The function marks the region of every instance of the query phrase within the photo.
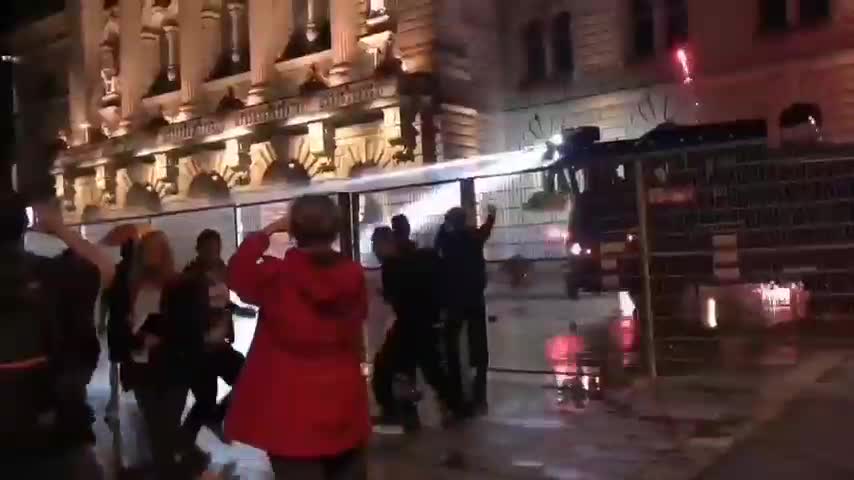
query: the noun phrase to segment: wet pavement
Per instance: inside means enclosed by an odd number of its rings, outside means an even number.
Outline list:
[[[724,455],[716,464],[705,471],[697,480],[733,480],[761,478],[783,480],[808,478],[818,480],[854,479],[854,458],[851,454],[851,434],[854,430],[854,367],[854,360],[849,359],[823,376],[818,381],[802,391],[794,401],[790,403],[782,414],[765,425]]]
[[[373,480],[396,479],[576,479],[691,478],[726,451],[755,419],[775,415],[767,402],[778,404],[815,380],[839,362],[840,355],[804,355],[798,364],[748,372],[732,372],[660,381],[653,387],[639,382],[632,388],[612,393],[606,401],[594,401],[582,410],[558,406],[553,377],[529,374],[493,374],[490,381],[490,411],[487,416],[453,430],[440,430],[434,408],[428,399],[421,407],[426,427],[418,436],[375,435],[369,452]],[[204,429],[199,443],[212,454],[216,465],[232,464],[237,478],[249,480],[272,478],[264,454],[248,447],[223,445]],[[144,442],[132,396],[125,395],[122,404],[125,464],[138,464],[146,460],[139,452]],[[99,459],[108,467],[113,457],[110,435],[102,420],[97,423]],[[101,371],[90,389],[93,402],[101,419],[109,388]]]

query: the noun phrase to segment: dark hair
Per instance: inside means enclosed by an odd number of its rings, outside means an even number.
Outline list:
[[[316,195],[310,195],[297,198],[290,207],[290,232],[299,247],[329,246],[337,238],[340,228],[340,215],[338,207],[332,199],[326,196]]]
[[[371,239],[372,242],[390,241],[394,241],[395,237],[394,234],[393,229],[387,226],[380,226],[375,228],[372,234]]]
[[[457,228],[463,228],[466,223],[466,219],[467,215],[465,210],[461,207],[454,207],[447,211],[445,215],[445,221]]]
[[[12,192],[0,194],[0,244],[17,243],[22,239],[25,233],[29,222],[26,211],[27,205],[25,198],[19,194]]]
[[[411,226],[409,221],[405,214],[399,214],[392,217],[391,222],[392,229],[397,237],[404,239],[409,239],[411,232]]]
[[[204,244],[210,241],[218,241],[221,245],[222,241],[220,234],[216,231],[211,229],[206,229],[201,232],[197,238],[196,245],[197,250]]]

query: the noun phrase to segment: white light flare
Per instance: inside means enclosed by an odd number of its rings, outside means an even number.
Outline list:
[[[633,317],[636,307],[630,296],[629,292],[625,291],[620,291],[618,294],[619,306],[622,317]]]
[[[718,327],[717,310],[716,299],[712,298],[708,298],[706,304],[706,324],[708,328],[715,329]]]
[[[550,139],[550,143],[551,143],[555,146],[559,146],[563,144],[563,135],[559,133],[555,133],[557,134],[552,135]]]
[[[683,83],[687,85],[693,82],[693,76],[691,67],[689,59],[687,52],[684,48],[679,48],[676,52],[676,58],[682,70],[683,78]]]

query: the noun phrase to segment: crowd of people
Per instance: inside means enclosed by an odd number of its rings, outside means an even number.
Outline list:
[[[370,397],[362,365],[365,359],[363,326],[368,314],[368,294],[362,265],[333,249],[342,222],[338,206],[326,196],[305,196],[294,201],[287,215],[246,238],[228,263],[221,258],[222,241],[218,233],[207,229],[197,237],[197,257],[181,271],[176,264],[167,234],[130,228],[110,240],[121,245],[121,261],[116,265],[106,251],[63,225],[58,205],[35,206],[35,225],[30,225],[23,197],[13,193],[0,197],[0,296],[0,436],[0,460],[14,478],[98,479],[102,476],[92,448],[94,415],[85,395],[100,356],[99,330],[107,335],[112,392],[104,421],[116,428],[120,390],[132,391],[142,415],[153,462],[153,478],[167,480],[211,477],[210,456],[197,445],[196,438],[204,426],[225,441],[246,444],[267,452],[277,479],[367,479],[365,447],[375,426],[398,426],[409,433],[419,430],[417,371],[435,392],[445,425],[452,425],[487,411],[486,378],[488,359],[484,294],[486,275],[483,249],[496,217],[491,206],[485,224],[477,228],[474,215],[459,207],[449,211],[433,246],[420,246],[412,241],[408,219],[401,215],[372,233],[372,249],[381,263],[382,295],[397,317],[374,360],[371,388],[382,414],[371,419]],[[233,315],[241,309],[230,301],[230,291],[258,309],[258,325],[247,357],[235,350]],[[24,250],[23,239],[28,227],[58,237],[69,248],[56,258],[40,257]],[[281,258],[266,255],[272,235],[287,233],[296,245]],[[462,331],[466,330],[473,381],[465,386],[469,375],[460,356]],[[228,397],[217,403],[218,378],[234,387]],[[93,319],[100,294],[103,316],[99,329]],[[184,416],[190,391],[195,402]]]

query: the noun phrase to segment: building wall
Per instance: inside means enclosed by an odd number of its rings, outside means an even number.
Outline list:
[[[506,99],[502,121],[506,150],[535,143],[568,126],[601,125],[605,139],[635,138],[662,121],[712,122],[746,118],[765,118],[770,122],[772,138],[779,137],[778,121],[781,111],[795,102],[816,103],[824,116],[824,139],[832,141],[854,140],[854,125],[848,104],[851,66],[854,61],[854,3],[832,0],[830,21],[814,25],[803,25],[798,16],[797,1],[789,0],[789,22],[793,27],[781,32],[761,32],[758,0],[686,1],[688,34],[686,46],[694,72],[694,83],[682,85],[682,72],[674,57],[675,50],[665,45],[663,1],[652,2],[656,5],[656,54],[642,61],[632,57],[630,1],[563,0],[537,3],[523,10],[512,8],[511,2],[497,2],[504,14],[505,50],[508,56],[505,87]],[[522,40],[523,29],[532,19],[550,20],[559,11],[571,12],[575,70],[571,76],[553,75],[545,81],[525,85],[526,54]],[[550,45],[544,45],[550,57]]]

